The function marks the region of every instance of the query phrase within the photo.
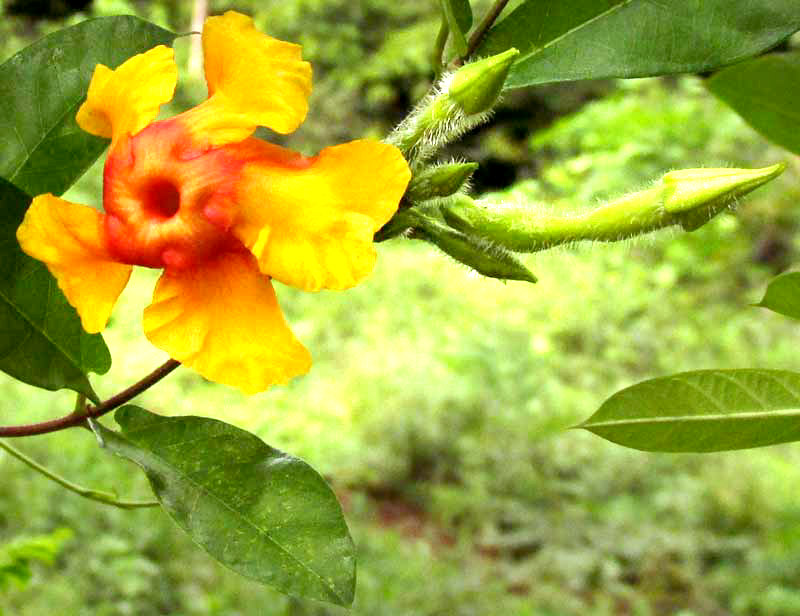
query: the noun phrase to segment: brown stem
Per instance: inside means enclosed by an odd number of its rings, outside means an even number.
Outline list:
[[[497,0],[491,8],[477,28],[473,32],[468,42],[468,48],[463,57],[456,59],[452,64],[457,67],[463,65],[464,61],[473,55],[482,41],[488,31],[508,4],[509,0]]]
[[[24,425],[0,427],[0,437],[6,438],[28,436],[49,433],[85,424],[86,420],[97,418],[119,407],[154,385],[180,366],[180,362],[170,359],[147,376],[103,402],[93,407],[88,407],[84,414],[70,414],[56,419],[38,423]]]

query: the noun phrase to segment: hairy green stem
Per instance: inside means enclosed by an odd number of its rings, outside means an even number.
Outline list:
[[[0,447],[11,455],[39,473],[65,488],[85,498],[120,508],[130,509],[160,506],[159,501],[134,501],[118,500],[117,495],[113,493],[84,487],[67,480],[34,460],[4,441],[0,440]]]

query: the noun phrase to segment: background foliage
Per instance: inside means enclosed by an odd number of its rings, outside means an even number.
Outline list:
[[[529,285],[475,279],[418,243],[384,243],[375,276],[348,294],[279,292],[295,331],[315,353],[315,369],[310,376],[252,399],[208,384],[190,371],[180,371],[140,400],[143,406],[167,414],[210,414],[208,409],[311,463],[331,480],[345,506],[359,550],[359,585],[354,613],[374,615],[498,613],[541,616],[583,614],[796,614],[800,608],[798,447],[708,456],[646,454],[620,449],[584,433],[562,431],[588,415],[604,397],[639,380],[682,370],[752,366],[797,370],[797,327],[790,321],[754,308],[770,275],[797,261],[798,159],[790,157],[790,171],[740,208],[692,234],[644,239],[627,246],[593,246],[530,258],[540,283]],[[495,198],[547,201],[568,212],[636,188],[671,168],[719,164],[745,166],[786,159],[707,92],[698,77],[627,82],[588,82],[509,93],[495,123],[452,150],[482,162],[477,189],[504,189]],[[65,544],[53,568],[36,567],[25,591],[10,586],[0,600],[7,614],[38,616],[57,604],[65,615],[345,614],[345,610],[286,598],[232,575],[194,548],[160,511],[122,512],[81,500],[36,477],[14,460],[1,457],[4,493],[0,501],[0,542],[70,527],[76,539]],[[387,1],[294,0],[281,2],[210,2],[213,12],[234,8],[252,13],[261,29],[301,44],[316,70],[310,123],[283,142],[307,152],[357,136],[380,136],[421,95],[430,77],[428,52],[438,25],[438,4]],[[71,477],[125,494],[147,494],[145,480],[98,450],[91,435],[73,432],[26,440],[24,449]],[[149,271],[136,277],[105,338],[117,359],[102,396],[131,381],[163,359],[141,338],[139,309],[153,284]],[[0,406],[8,423],[50,418],[71,405],[69,395],[40,392],[7,378],[0,381]],[[94,0],[92,15],[133,12],[179,32],[189,30],[190,3]],[[87,17],[85,12],[50,21],[11,16],[0,21],[3,60],[33,37]],[[98,205],[100,181],[97,165],[66,197]],[[200,100],[205,90],[197,76],[175,99],[178,109]],[[188,40],[175,43],[183,67],[188,61]]]

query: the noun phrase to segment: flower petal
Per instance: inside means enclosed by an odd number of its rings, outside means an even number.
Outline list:
[[[244,252],[228,252],[194,269],[164,272],[156,287],[152,304],[145,309],[143,325],[146,336],[154,345],[210,380],[237,387],[247,394],[263,391],[273,384],[282,383],[309,370],[311,361],[309,353],[296,339],[282,317],[270,280],[259,273],[252,256]]]
[[[410,178],[410,171],[400,152],[393,146],[374,141],[360,140],[326,149],[303,165],[264,158],[245,165],[236,192],[236,199],[240,206],[240,216],[232,231],[256,257],[262,272],[292,286],[306,290],[343,289],[354,286],[372,271],[376,253],[372,244],[374,233],[393,216]]]
[[[24,252],[34,258],[44,262],[57,281],[70,304],[75,307],[81,319],[83,328],[90,333],[97,333],[105,327],[114,305],[128,281],[132,270],[131,266],[115,262],[106,248],[102,214],[90,207],[69,202],[49,194],[36,196],[27,211],[24,219],[17,231],[17,238]]]
[[[172,48],[160,45],[144,53],[133,56],[114,70],[101,64],[97,65],[91,80],[86,100],[79,109],[76,118],[80,127],[91,134],[116,140],[125,134],[134,135],[157,118],[160,105],[172,99],[177,80],[177,69]]]
[[[213,146],[242,141],[253,133],[257,126],[265,126],[284,134],[294,131],[306,117],[311,89],[311,65],[301,60],[301,46],[272,38],[256,30],[251,17],[229,10],[222,16],[211,17],[206,20],[203,32],[203,42],[205,73],[210,99],[186,113],[186,125],[193,135]]]

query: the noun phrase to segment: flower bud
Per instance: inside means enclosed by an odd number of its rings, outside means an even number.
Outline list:
[[[392,132],[387,138],[387,142],[398,147],[407,159],[414,163],[426,160],[440,148],[488,119],[492,108],[497,102],[509,69],[519,51],[511,49],[500,54],[464,66],[454,73],[448,73],[441,78],[432,90]]]
[[[661,181],[665,188],[664,203],[665,209],[678,217],[678,221],[684,229],[691,231],[701,226],[736,200],[778,176],[786,169],[786,163],[778,163],[768,167],[757,169],[734,169],[728,168],[706,169],[691,169],[675,171],[665,174]]]
[[[407,199],[412,202],[418,202],[452,195],[460,190],[479,166],[476,162],[468,163],[449,163],[431,166],[423,169],[413,176],[406,194]]]
[[[564,216],[559,216],[535,206],[503,206],[479,204],[462,194],[442,205],[441,212],[447,224],[465,233],[484,238],[517,252],[533,252],[547,249],[557,245],[585,240],[613,242],[678,224],[688,231],[697,229],[745,194],[776,177],[785,169],[785,164],[780,163],[763,169],[694,169],[671,172],[665,175],[660,183],[650,189],[631,194],[589,212]]]
[[[450,85],[448,96],[458,104],[466,114],[475,114],[490,110],[498,101],[510,69],[519,53],[517,49],[511,48],[504,52],[466,65],[456,72]]]

